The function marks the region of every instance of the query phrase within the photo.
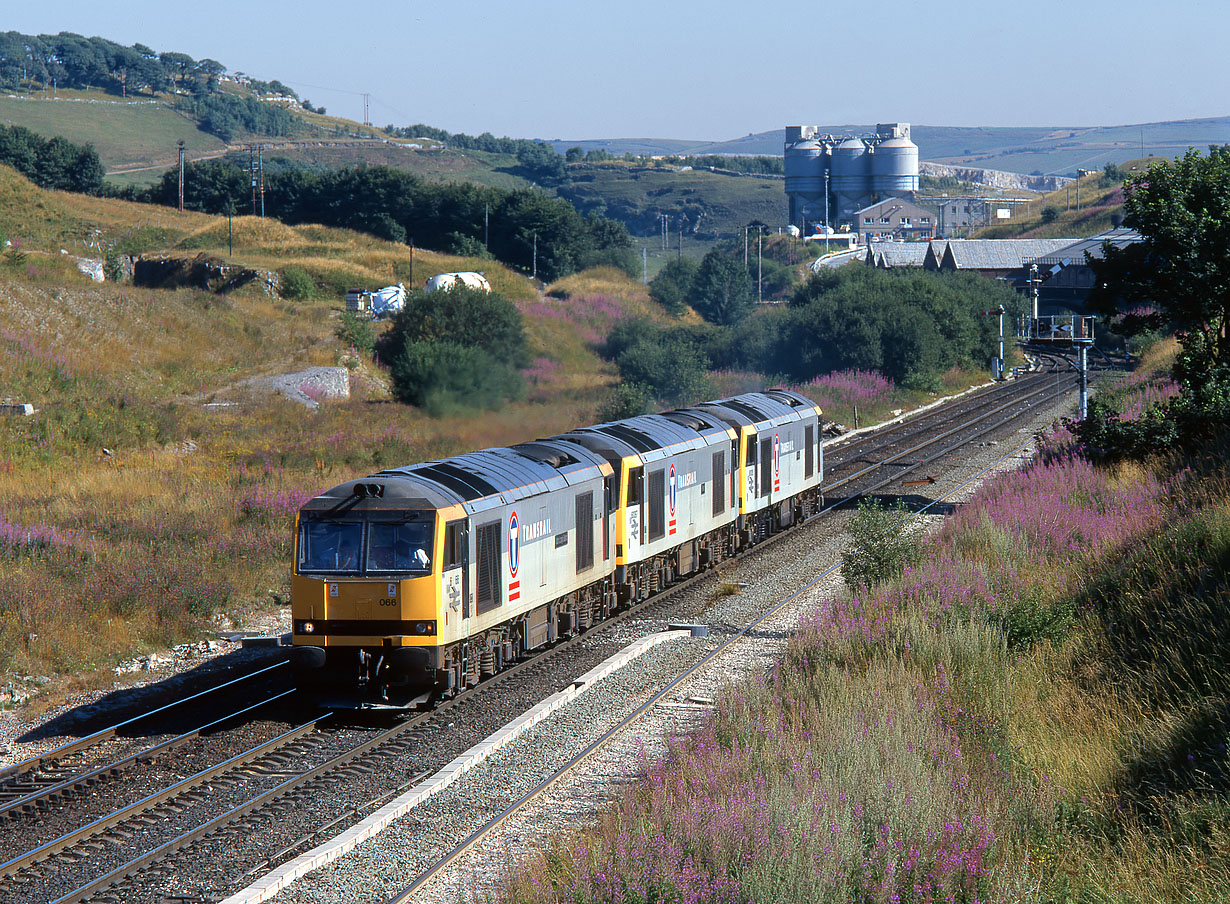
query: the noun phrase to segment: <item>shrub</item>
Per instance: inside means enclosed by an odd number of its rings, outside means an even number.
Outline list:
[[[912,512],[900,501],[888,509],[878,500],[860,502],[857,513],[846,527],[851,539],[851,551],[847,553],[841,568],[843,577],[850,586],[870,588],[900,576],[907,566],[917,563],[920,557],[920,545],[910,531]]]
[[[422,408],[433,416],[441,416],[454,410],[478,407],[494,409],[506,400],[518,397],[524,388],[517,372],[481,348],[448,341],[433,341],[406,339],[402,352],[395,359],[391,368],[392,387],[399,400]]]
[[[691,343],[676,334],[664,334],[655,341],[643,339],[624,349],[615,360],[623,380],[641,386],[651,395],[670,405],[685,405],[695,403],[709,394],[710,386],[707,374],[709,363],[706,357]]]
[[[596,413],[596,417],[599,422],[613,421],[638,416],[648,412],[651,393],[646,387],[636,383],[625,382],[618,385]]]
[[[285,298],[295,300],[309,300],[314,296],[316,287],[313,279],[309,273],[301,267],[294,265],[289,265],[282,270],[282,284],[281,295]]]
[[[370,320],[359,316],[356,312],[345,311],[337,330],[337,337],[348,346],[365,355],[371,355],[374,349],[376,341],[376,335]]]

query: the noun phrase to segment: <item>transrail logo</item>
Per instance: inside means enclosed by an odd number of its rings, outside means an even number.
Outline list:
[[[520,547],[520,538],[519,521],[517,513],[513,511],[510,516],[508,531],[509,572],[514,578],[518,574]]]
[[[508,586],[508,599],[510,603],[519,600],[520,595],[519,590],[520,583],[517,574],[519,567],[520,545],[521,545],[518,515],[515,510],[510,515],[508,527],[508,544],[510,580]]]
[[[774,492],[780,492],[781,443],[779,434],[775,432],[773,442]]]
[[[675,465],[672,463],[669,468],[669,481],[668,479],[669,490],[668,494],[669,498],[670,516],[668,526],[670,535],[676,534],[676,521],[677,485],[677,478]]]

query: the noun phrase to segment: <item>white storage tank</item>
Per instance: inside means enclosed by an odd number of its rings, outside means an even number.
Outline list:
[[[917,191],[919,182],[918,147],[907,138],[893,138],[882,142],[877,146],[871,156],[872,172],[872,190],[880,195],[905,196]]]

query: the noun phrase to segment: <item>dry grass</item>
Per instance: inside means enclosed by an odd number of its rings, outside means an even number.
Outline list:
[[[301,500],[336,482],[383,468],[561,432],[589,419],[612,376],[591,347],[567,329],[526,324],[544,356],[566,346],[572,354],[543,370],[529,400],[492,413],[431,419],[388,400],[387,379],[371,361],[360,361],[350,399],[311,412],[295,403],[244,387],[250,378],[339,363],[348,355],[336,335],[344,287],[406,283],[410,288],[438,272],[481,269],[496,289],[526,307],[539,297],[531,282],[494,262],[414,250],[382,241],[355,232],[249,217],[219,218],[40,190],[0,167],[0,201],[11,214],[5,226],[18,251],[0,259],[0,374],[6,395],[39,408],[35,417],[0,420],[0,671],[58,675],[63,689],[80,685],[81,676],[137,652],[198,635],[217,616],[242,614],[288,595],[290,526]],[[159,290],[91,283],[59,248],[78,256],[99,256],[106,247],[189,258],[201,254],[255,270],[279,271],[294,263],[313,276],[319,291],[311,298],[292,301],[266,295],[258,281],[224,296],[194,289]],[[208,410],[204,403],[224,398],[235,406]],[[642,290],[628,303],[646,305]]]

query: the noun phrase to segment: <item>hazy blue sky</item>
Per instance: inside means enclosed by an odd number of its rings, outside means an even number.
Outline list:
[[[848,3],[672,2],[564,0],[387,0],[380,2],[225,0],[190,4],[165,0],[53,0],[5,7],[0,28],[31,34],[70,32],[218,60],[230,70],[284,83],[328,111],[361,121],[367,92],[373,125],[425,123],[452,131],[550,139],[629,137],[726,139],[794,124],[840,124],[898,120],[927,125],[1112,125],[1230,114],[1225,42],[1230,35],[1230,5],[1218,0],[1034,0],[1024,3],[989,0],[888,0]]]

